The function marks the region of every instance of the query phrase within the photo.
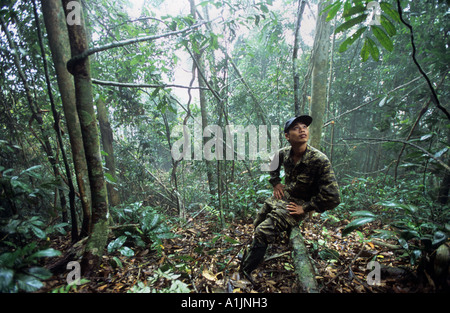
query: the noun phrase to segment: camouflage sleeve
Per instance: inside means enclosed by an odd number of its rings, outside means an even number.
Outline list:
[[[319,192],[308,201],[304,204],[303,208],[306,212],[314,210],[321,213],[327,210],[330,210],[338,206],[341,200],[340,197],[339,188],[336,180],[335,175],[330,162],[328,159],[325,159],[321,168],[319,182],[318,186]]]
[[[279,152],[276,152],[271,162],[270,167],[271,171],[269,173],[270,175],[269,182],[274,188],[277,184],[281,183],[280,173],[282,156],[282,151],[277,151]]]

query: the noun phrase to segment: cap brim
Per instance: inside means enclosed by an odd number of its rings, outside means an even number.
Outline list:
[[[286,127],[285,128],[284,132],[287,133],[293,124],[300,122],[308,126],[312,123],[312,117],[308,115],[301,115],[296,118]]]

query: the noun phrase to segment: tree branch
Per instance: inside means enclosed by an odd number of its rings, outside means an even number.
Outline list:
[[[146,36],[137,38],[129,39],[124,40],[107,44],[100,46],[94,47],[86,50],[80,54],[73,57],[68,61],[67,66],[69,72],[73,72],[71,70],[76,62],[89,56],[95,53],[103,51],[110,49],[124,46],[140,42],[149,41],[180,34],[188,33],[201,26],[205,24],[210,23],[210,21],[205,21],[207,22],[203,22],[195,24],[190,27],[181,30],[168,32],[163,34]]]
[[[99,85],[108,86],[120,87],[131,88],[168,88],[172,87],[175,88],[196,89],[202,89],[209,90],[208,88],[202,87],[198,87],[186,86],[174,84],[164,84],[160,85],[156,84],[152,84],[130,83],[125,83],[109,81],[105,81],[96,79],[92,79],[92,83]]]
[[[416,49],[414,41],[414,35],[412,26],[406,22],[403,18],[402,14],[402,10],[400,0],[397,0],[398,10],[399,15],[400,19],[405,26],[410,30],[410,35],[412,47],[413,50],[412,55],[413,61],[417,67],[419,71],[425,79],[431,91],[432,95],[432,100],[441,111],[446,115],[449,120],[450,118],[450,114],[445,108],[440,105],[440,102],[437,96],[437,94],[430,80],[427,75],[423,70],[417,60],[415,54],[416,56]]]

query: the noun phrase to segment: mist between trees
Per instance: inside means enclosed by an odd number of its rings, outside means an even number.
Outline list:
[[[108,258],[118,266],[117,258],[135,256],[144,246],[162,258],[165,236],[173,239],[177,227],[189,227],[196,216],[224,231],[239,223],[245,229],[272,190],[268,173],[274,152],[288,144],[281,129],[288,118],[304,114],[312,115],[309,144],[325,153],[330,160],[342,194],[342,204],[321,217],[322,235],[332,230],[340,236],[358,234],[364,243],[374,240],[390,241],[387,248],[428,282],[428,277],[436,284],[428,290],[438,290],[433,263],[438,251],[447,251],[450,228],[449,192],[450,188],[449,39],[449,1],[437,0],[421,1],[399,0],[380,1],[344,0],[235,0],[231,1],[167,0],[130,1],[8,0],[0,3],[0,273],[1,291],[37,291],[53,274],[44,269],[44,258],[62,257],[65,265],[77,254],[83,277],[96,276],[102,260]],[[308,246],[317,261],[332,235]],[[192,263],[182,269],[191,275],[202,266]],[[196,243],[197,252],[214,242]],[[338,278],[331,278],[321,286],[332,286]],[[221,256],[232,265],[230,251]],[[165,266],[179,265],[181,261],[170,260]],[[345,273],[347,266],[331,272]],[[195,291],[197,284],[185,280]],[[224,269],[213,261],[214,270]]]

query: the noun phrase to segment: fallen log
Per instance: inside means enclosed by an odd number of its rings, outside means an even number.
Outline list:
[[[299,292],[306,293],[319,293],[319,289],[317,281],[315,277],[315,271],[310,259],[309,253],[307,248],[305,245],[304,240],[299,227],[294,227],[291,232],[290,237],[290,243],[292,247],[292,256],[294,268],[295,272],[298,277],[299,285]]]

